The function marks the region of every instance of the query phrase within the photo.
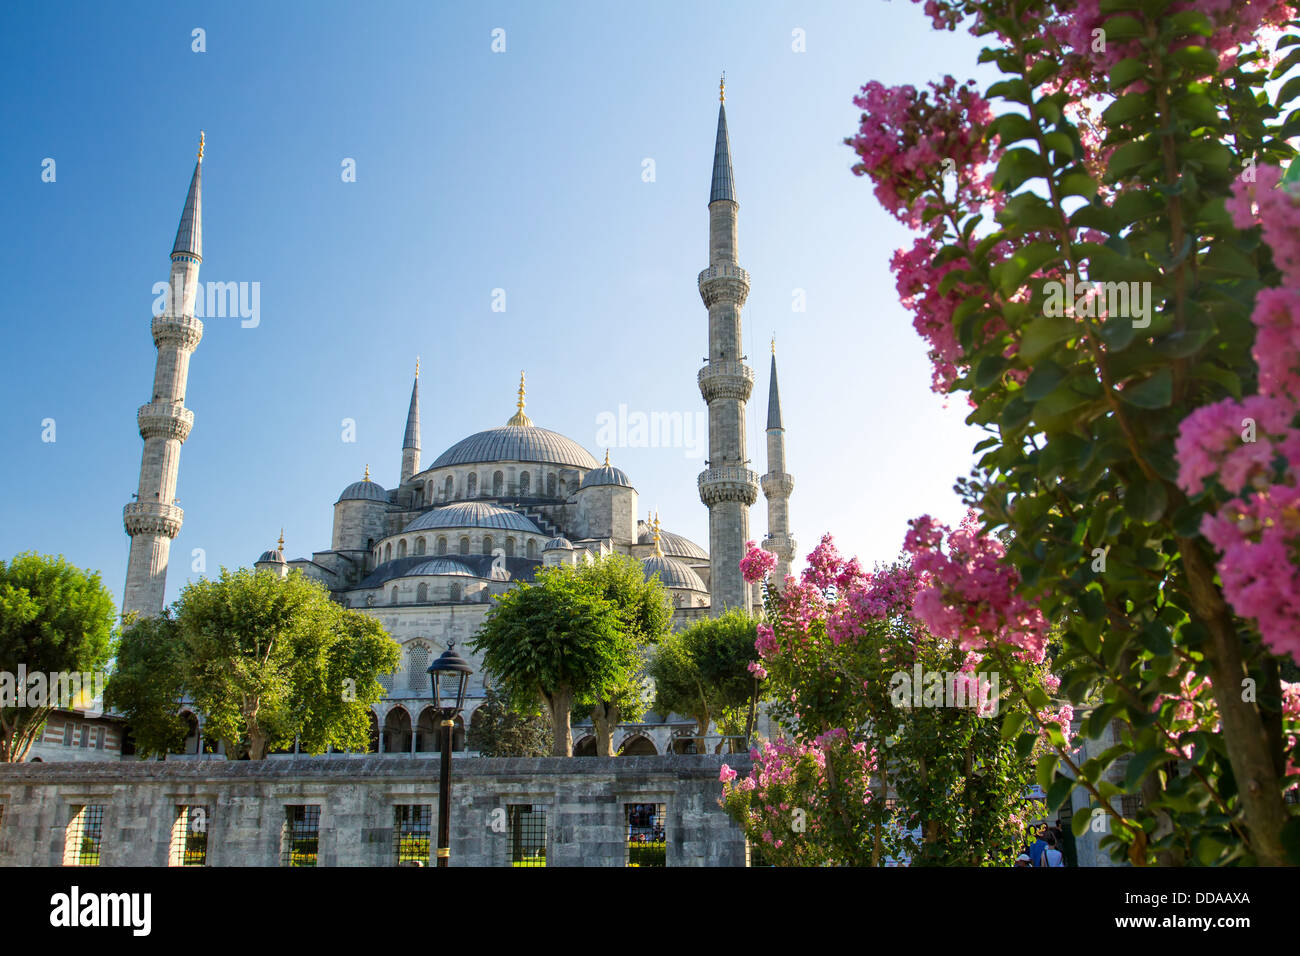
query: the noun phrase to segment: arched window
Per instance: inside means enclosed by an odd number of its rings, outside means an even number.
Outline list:
[[[562,497],[566,495],[567,491],[567,486],[565,480],[561,479],[559,482],[559,495]]]
[[[416,487],[414,495],[414,506],[417,508],[422,508],[424,497],[424,487],[422,485]]]
[[[385,547],[385,561],[392,561],[392,545],[390,541]]]
[[[439,536],[437,540],[436,553],[439,555],[445,555],[447,552],[447,540],[445,536]]]
[[[426,484],[425,489],[425,499],[427,503],[432,504],[434,500],[435,492],[433,480],[429,480]]]
[[[444,498],[449,500],[453,497],[454,487],[454,482],[452,474],[446,477],[444,488]]]
[[[462,601],[462,586],[458,583],[454,583],[450,585],[449,592],[449,599],[454,602]]]
[[[526,547],[526,556],[531,559],[536,559],[536,541],[533,539],[528,539]]]
[[[416,538],[415,545],[415,555],[425,555],[427,546],[426,540],[423,536]]]
[[[417,590],[417,603],[427,603],[428,599],[428,587],[427,583],[419,583]]]
[[[472,473],[467,477],[466,486],[466,497],[475,497],[477,494],[477,481],[478,477],[476,473]]]
[[[493,538],[489,535],[485,535],[483,539],[483,554],[487,555],[491,555],[493,550]]]
[[[556,475],[553,473],[547,475],[547,495],[550,497],[555,497],[556,493]]]
[[[396,605],[399,601],[399,590],[397,586],[393,586],[391,593],[391,603]]]
[[[515,539],[512,537],[507,537],[505,544],[505,555],[508,557],[515,557]]]
[[[368,538],[366,546],[367,550],[374,550],[374,543],[373,538]],[[379,555],[376,553],[376,558]]]
[[[423,693],[429,688],[429,680],[427,669],[430,663],[430,649],[422,643],[417,642],[410,646],[408,658],[408,665],[407,684],[408,690]]]
[[[528,496],[530,489],[530,474],[527,470],[521,473],[519,480],[519,494],[522,496]]]
[[[440,748],[440,739],[437,717],[436,713],[432,707],[426,707],[421,713],[417,723],[415,752],[438,752]]]
[[[462,536],[459,545],[459,553],[462,555],[470,555],[470,540],[468,536]]]
[[[407,556],[407,543],[405,539],[401,539],[398,544],[398,550],[397,555],[399,559]]]
[[[406,710],[399,706],[390,711],[385,719],[383,734],[383,749],[385,753],[406,753],[410,752],[412,739],[410,717]]]
[[[499,497],[504,494],[504,476],[503,472],[498,470],[493,474],[493,491],[492,493],[494,497]]]

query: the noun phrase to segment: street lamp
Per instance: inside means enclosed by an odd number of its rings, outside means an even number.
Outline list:
[[[449,813],[452,737],[455,718],[463,708],[465,693],[472,670],[468,663],[453,650],[456,642],[452,641],[445,652],[428,667],[435,709],[440,716],[441,736],[441,757],[437,867],[448,867],[450,851],[449,845],[450,825]]]

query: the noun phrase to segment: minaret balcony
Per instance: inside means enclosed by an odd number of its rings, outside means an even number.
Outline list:
[[[700,369],[697,376],[698,385],[706,403],[720,398],[747,402],[752,391],[755,379],[755,372],[742,362],[710,362]]]
[[[184,442],[191,431],[194,421],[194,413],[180,404],[164,403],[151,403],[140,406],[137,413],[137,421],[140,434],[144,439],[155,438],[172,439]]]
[[[699,292],[707,308],[719,301],[734,301],[737,306],[742,306],[747,298],[750,286],[749,272],[736,265],[726,263],[708,267],[700,273],[698,279]]]
[[[181,529],[183,519],[183,510],[178,506],[152,502],[135,501],[127,504],[123,511],[124,526],[129,535],[145,534],[162,535],[174,539]]]
[[[203,334],[203,322],[191,315],[180,315],[164,314],[153,317],[151,328],[155,347],[174,346],[191,352],[198,346]]]
[[[700,497],[707,506],[726,501],[738,501],[751,506],[757,499],[759,480],[755,472],[741,466],[724,466],[707,469],[699,474],[698,481]]]
[[[797,542],[789,534],[780,533],[778,534],[767,534],[762,541],[762,549],[770,552],[788,561],[792,561]]]
[[[761,484],[764,495],[768,498],[779,497],[788,497],[792,492],[794,481],[793,476],[787,473],[779,472],[770,472],[762,476]]]

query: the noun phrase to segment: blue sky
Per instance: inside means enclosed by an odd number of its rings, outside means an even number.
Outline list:
[[[895,294],[888,257],[909,235],[876,205],[869,183],[850,174],[855,91],[866,81],[923,83],[949,72],[963,79],[975,71],[976,40],[963,33],[936,33],[914,3],[858,0],[843,3],[477,4],[383,3],[30,5],[8,11],[0,46],[0,222],[2,443],[0,557],[37,549],[97,570],[120,599],[128,546],[120,511],[136,488],[141,450],[134,412],[149,396],[155,355],[149,329],[154,283],[164,278],[201,128],[205,131],[203,280],[260,283],[260,324],[211,317],[193,360],[186,403],[197,419],[181,457],[178,497],[186,522],[173,547],[168,600],[191,578],[193,549],[202,549],[208,571],[250,564],[284,529],[291,558],[329,547],[333,501],[366,465],[386,488],[396,483],[412,371],[420,355],[424,462],[469,433],[506,423],[521,368],[528,372],[528,415],[593,451],[601,412],[703,412],[695,377],[707,347],[707,321],[694,281],[707,262],[707,206],[720,70],[727,70],[727,106],[740,210],[740,258],[753,280],[744,320],[750,362],[759,374],[748,422],[752,468],[763,472],[769,336],[776,332],[789,467],[796,479],[790,514],[802,555],[827,531],[869,563],[896,554],[910,516],[961,514],[951,483],[968,472],[978,434],[963,424],[963,406],[930,393],[926,354]],[[702,461],[681,448],[613,448],[611,455],[668,528],[707,545],[707,513],[695,489]],[[751,514],[753,538],[766,530],[762,496]],[[356,183],[340,179],[343,159],[356,160]],[[41,182],[44,158],[56,160],[56,182]],[[493,29],[505,29],[506,52],[491,52]],[[206,52],[191,51],[193,29],[206,30]],[[493,289],[506,290],[506,312],[491,311]],[[356,442],[343,442],[343,419],[356,420]],[[793,51],[793,30],[804,30],[806,52]],[[654,159],[654,182],[643,182],[644,159]],[[41,440],[49,417],[57,440]]]

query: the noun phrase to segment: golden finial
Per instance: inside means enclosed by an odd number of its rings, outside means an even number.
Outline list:
[[[204,133],[201,129],[200,137],[200,141],[197,155],[197,159],[201,161],[204,154]]]
[[[415,369],[415,378],[418,379],[420,367],[420,358],[417,354],[417,359]]]
[[[365,467],[365,471],[363,477],[363,481],[371,481],[370,476],[368,464]]]
[[[516,414],[508,420],[507,425],[514,426],[531,426],[533,422],[524,414],[525,402],[525,375],[522,369],[518,392],[517,409]]]
[[[719,90],[720,92],[720,103],[725,103],[725,71],[723,71],[721,75]]]
[[[605,457],[604,466],[609,468],[610,464],[609,449],[607,448],[605,453]]]
[[[773,333],[771,340],[771,352],[774,357],[775,354],[775,333]]]
[[[660,543],[660,523],[658,513],[656,509],[652,526],[652,536],[654,548],[654,556],[663,557],[663,554]]]
[[[278,545],[277,550],[282,552],[284,548],[284,543],[283,526],[280,531],[280,535],[278,541]]]

